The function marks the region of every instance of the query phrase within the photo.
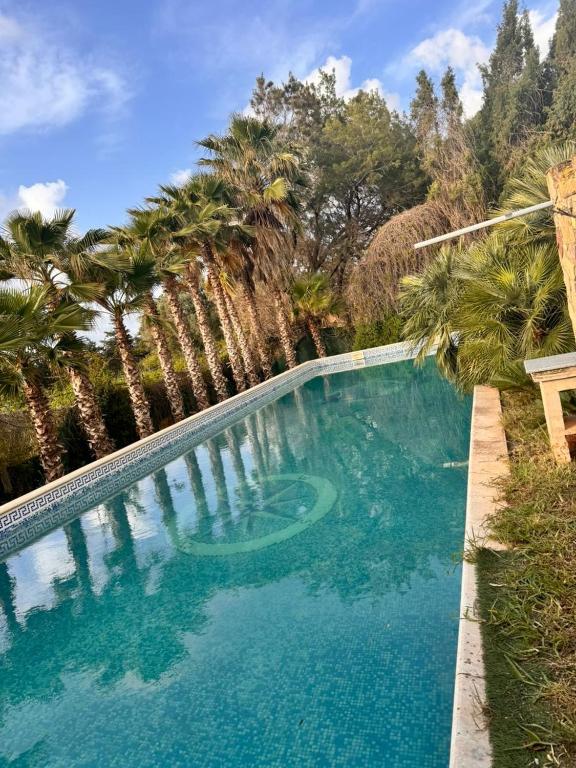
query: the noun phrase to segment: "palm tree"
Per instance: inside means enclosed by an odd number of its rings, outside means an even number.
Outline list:
[[[191,335],[190,328],[179,298],[179,286],[174,275],[166,275],[163,282],[168,306],[176,328],[179,340],[190,376],[197,405],[200,410],[207,408],[210,404],[205,381],[198,360],[195,346]]]
[[[150,239],[144,236],[143,221],[139,218],[138,221],[133,220],[133,226],[129,228],[112,227],[112,238],[120,248],[127,247],[129,252],[138,253],[142,270],[146,264],[149,274],[149,279],[143,286],[143,322],[150,331],[158,356],[172,416],[176,422],[184,418],[184,404],[173,362],[167,335],[153,293],[153,287],[161,281],[161,272]],[[194,395],[201,400],[206,393],[205,386],[199,365],[194,354],[194,361],[193,370],[199,375],[201,384],[198,389],[193,385]]]
[[[327,353],[320,331],[322,322],[331,316],[337,315],[340,310],[340,303],[330,289],[327,277],[318,273],[297,279],[293,286],[292,292],[294,311],[297,318],[301,318],[305,323],[311,335],[318,357],[325,357]]]
[[[226,301],[219,274],[220,267],[216,253],[224,249],[229,241],[231,233],[241,233],[239,228],[231,225],[231,219],[234,213],[226,203],[223,184],[213,177],[202,175],[197,175],[189,180],[185,187],[161,187],[165,202],[169,205],[173,214],[180,223],[180,230],[175,234],[176,240],[188,253],[193,252],[201,259],[218,316],[228,352],[234,380],[238,391],[245,390],[245,371],[229,314],[227,310]],[[188,270],[188,278],[193,277]]]
[[[110,316],[114,327],[115,339],[136,423],[137,432],[141,440],[154,432],[149,403],[144,388],[139,368],[133,353],[131,341],[124,322],[125,314],[142,310],[149,301],[150,292],[156,279],[153,261],[145,247],[127,246],[120,250],[112,247],[107,250],[107,261],[96,264],[83,265],[83,276],[102,286],[102,293],[92,300]]]
[[[259,380],[257,372],[257,364],[255,360],[235,305],[233,299],[236,295],[235,287],[223,270],[220,274],[226,308],[239,348],[249,385],[254,386],[258,384]]]
[[[175,422],[182,420],[185,416],[183,400],[175,370],[166,333],[151,289],[146,294],[144,299],[145,303],[143,316],[145,324],[150,330],[157,352],[171,412]]]
[[[171,316],[176,327],[179,342],[192,383],[194,395],[199,409],[203,410],[210,405],[205,380],[199,363],[194,341],[179,296],[180,285],[176,277],[184,272],[191,283],[192,278],[189,268],[189,257],[175,244],[172,235],[178,223],[166,207],[130,209],[131,221],[129,227],[122,230],[116,230],[122,238],[146,244],[154,258],[156,271],[164,289]],[[208,339],[209,354],[205,343],[207,361],[218,393],[227,396],[226,387],[222,385],[223,375],[219,365],[215,344]],[[199,296],[191,296],[198,316],[202,315],[203,321],[208,322],[204,306],[196,307],[195,299],[199,301]]]
[[[574,349],[574,337],[567,307],[565,284],[555,245],[548,243],[537,243],[518,247],[517,243],[496,234],[473,246],[463,258],[458,270],[461,290],[455,310],[455,322],[462,339],[458,356],[459,384],[468,388],[477,383],[484,383],[524,385],[529,382],[522,366],[525,359],[564,353]]]
[[[404,320],[403,335],[418,351],[416,361],[421,363],[429,353],[434,344],[438,344],[436,358],[439,368],[447,378],[454,378],[456,371],[458,346],[455,337],[456,330],[455,313],[461,287],[455,273],[459,252],[446,245],[440,251],[437,257],[428,264],[421,273],[404,277],[400,284],[400,309]]]
[[[288,366],[293,368],[297,363],[292,340],[283,304],[283,285],[289,265],[288,258],[291,251],[290,237],[299,226],[299,204],[298,193],[304,182],[298,155],[279,145],[278,127],[250,116],[234,115],[226,135],[221,136],[211,135],[198,144],[210,152],[210,156],[199,162],[210,167],[227,185],[232,204],[242,217],[242,223],[255,229],[255,241],[249,245],[243,243],[240,249],[243,259],[239,277],[248,307],[253,333],[264,370],[268,376],[271,371],[271,365],[259,322],[251,282],[254,275],[260,275],[272,286],[281,343]]]
[[[499,210],[495,211],[495,215],[549,201],[550,197],[546,176],[549,169],[576,156],[576,141],[567,141],[559,144],[544,146],[528,157],[517,175],[507,181],[504,198]],[[515,238],[518,243],[531,242],[542,240],[555,243],[556,233],[552,209],[547,208],[528,215],[507,221],[497,226],[497,231],[506,233]]]
[[[201,277],[197,260],[188,261],[182,278],[193,304],[197,323],[204,347],[207,362],[215,388],[218,401],[224,401],[229,395],[228,384],[222,370],[216,340],[211,328],[209,315],[204,294],[201,289]]]
[[[30,285],[41,285],[49,291],[49,303],[55,308],[61,301],[74,300],[91,300],[100,290],[98,284],[88,283],[74,278],[73,269],[93,260],[98,261],[98,247],[107,233],[102,229],[90,230],[78,238],[72,233],[74,210],[64,210],[47,219],[37,212],[15,212],[6,221],[3,234],[0,238],[0,265],[6,277],[16,277]],[[66,367],[74,394],[81,422],[93,454],[98,460],[114,450],[114,445],[108,433],[96,394],[83,365],[70,365]]]
[[[441,370],[465,389],[479,383],[490,383],[502,386],[523,386],[529,383],[523,369],[524,359],[571,351],[575,343],[567,309],[565,288],[561,269],[554,244],[543,242],[519,246],[516,240],[496,232],[487,238],[475,244],[466,253],[445,247],[420,275],[406,278],[402,281],[401,305],[405,318],[404,335],[416,345],[420,345],[419,357],[423,357],[435,341],[439,343],[437,358]]]
[[[51,482],[64,474],[63,454],[64,450],[59,441],[57,430],[43,385],[47,365],[66,362],[78,347],[73,335],[75,331],[89,329],[92,316],[75,303],[63,302],[53,308],[49,306],[51,295],[45,288],[34,286],[24,291],[9,289],[0,289],[0,394],[21,394],[27,405],[33,424],[38,445],[41,464],[47,481]]]

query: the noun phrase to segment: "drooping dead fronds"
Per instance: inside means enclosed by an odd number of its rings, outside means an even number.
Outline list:
[[[450,229],[450,222],[440,205],[435,201],[429,201],[396,215],[380,228],[366,252],[353,271],[347,289],[347,299],[355,322],[370,322],[380,318],[395,308],[399,281],[404,275],[417,272],[425,266],[437,249],[433,246],[415,251],[413,245],[417,242],[442,234]]]

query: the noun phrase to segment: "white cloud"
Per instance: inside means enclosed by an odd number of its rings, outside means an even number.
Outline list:
[[[52,42],[45,34],[38,31],[28,24],[24,25],[13,17],[0,15],[0,134],[10,134],[23,129],[39,129],[65,125],[77,118],[87,110],[89,106],[96,104],[108,112],[113,112],[123,106],[128,97],[126,85],[120,75],[111,68],[83,60],[74,52]]]
[[[175,170],[170,176],[170,182],[175,185],[180,186],[184,184],[189,178],[192,173],[192,169],[190,168]]]
[[[532,10],[528,13],[532,28],[535,42],[539,49],[541,57],[546,56],[549,50],[551,39],[554,33],[558,14],[556,11],[547,17],[544,13],[539,10]]]
[[[461,83],[460,93],[466,116],[470,117],[477,112],[481,105],[482,91],[482,83],[478,65],[487,61],[490,54],[490,49],[478,36],[470,36],[458,29],[452,28],[440,31],[433,36],[424,40],[411,50],[405,60],[405,64],[409,66],[422,66],[437,75],[443,72],[450,65],[455,71]]]
[[[68,185],[60,178],[59,180],[50,182],[39,182],[28,186],[20,185],[16,193],[12,195],[0,194],[0,215],[2,219],[14,210],[22,210],[39,211],[46,217],[51,217],[57,209],[63,206],[64,199],[68,190]]]
[[[18,198],[20,205],[18,206],[32,211],[39,211],[46,217],[52,216],[56,209],[60,208],[68,190],[68,186],[62,179],[52,182],[38,183],[28,186],[20,185],[18,189]]]
[[[352,61],[350,57],[344,55],[339,58],[333,56],[329,56],[323,65],[313,70],[303,79],[305,83],[318,84],[320,81],[322,71],[329,74],[333,72],[335,76],[336,95],[343,96],[350,90]]]
[[[307,76],[303,78],[304,82],[316,84],[320,81],[321,72],[330,73],[334,72],[335,78],[336,95],[347,100],[353,98],[360,90],[377,92],[384,97],[390,109],[399,109],[400,99],[398,94],[385,92],[381,81],[377,78],[370,78],[363,81],[359,86],[353,87],[351,74],[352,66],[352,59],[348,56],[344,55],[338,58],[330,54],[323,65],[311,71]]]

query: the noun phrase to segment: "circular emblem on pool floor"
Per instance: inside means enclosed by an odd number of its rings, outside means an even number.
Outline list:
[[[256,551],[287,540],[307,529],[326,515],[332,509],[337,497],[337,492],[333,484],[325,478],[306,474],[280,474],[267,476],[261,497],[248,507],[237,520],[229,519],[227,527],[216,537],[208,535],[189,537],[178,537],[177,546],[180,551],[201,556],[225,556]]]

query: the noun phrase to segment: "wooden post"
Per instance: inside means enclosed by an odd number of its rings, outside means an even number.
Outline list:
[[[570,463],[570,453],[567,441],[565,435],[565,425],[560,394],[553,382],[545,381],[540,381],[541,394],[550,442],[552,452],[558,464],[559,463]]]
[[[547,172],[547,182],[551,200],[554,206],[554,220],[560,260],[562,268],[566,287],[569,313],[576,338],[576,155],[570,160],[553,167]]]

